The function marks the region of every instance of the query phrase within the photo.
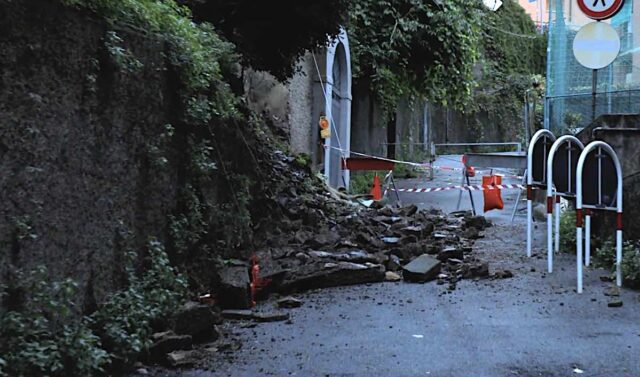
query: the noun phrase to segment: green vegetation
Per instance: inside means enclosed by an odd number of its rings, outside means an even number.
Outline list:
[[[169,260],[162,244],[156,240],[149,240],[148,255],[146,263],[149,267],[140,278],[136,273],[134,267],[134,263],[137,257],[136,253],[131,252],[127,253],[126,269],[128,282],[128,288],[114,295],[92,315],[92,320],[96,323],[94,327],[102,340],[105,347],[110,353],[112,359],[120,365],[129,365],[133,363],[138,355],[150,345],[150,337],[153,325],[166,320],[183,302],[187,294],[187,286],[186,279],[178,273],[176,269],[170,265]]]
[[[576,215],[574,210],[562,212],[560,219],[560,251],[570,253],[576,254]]]
[[[100,340],[91,330],[92,320],[88,317],[77,318],[76,307],[73,299],[77,292],[78,285],[70,279],[49,284],[46,269],[41,267],[26,275],[17,270],[17,279],[21,282],[20,286],[4,287],[2,293],[6,295],[10,292],[24,296],[24,301],[19,310],[9,310],[0,317],[0,353],[4,359],[0,364],[0,375],[15,377],[48,376],[92,376],[102,374],[110,359],[109,354],[102,348]]]
[[[0,319],[0,361],[0,376],[22,377],[41,376],[87,377],[106,375],[105,368],[117,366],[130,365],[149,344],[149,338],[153,325],[166,319],[183,301],[186,295],[186,281],[169,263],[167,255],[159,242],[152,240],[149,245],[146,271],[139,278],[133,267],[136,254],[129,252],[126,267],[129,283],[125,290],[113,296],[93,314],[79,318],[78,308],[74,300],[78,292],[78,285],[71,279],[50,283],[46,267],[40,267],[27,275],[17,271],[16,286],[4,287],[0,292],[4,295],[14,294],[13,302],[19,298],[20,305],[4,313]]]
[[[394,109],[400,97],[412,97],[425,98],[435,103],[461,108],[471,97],[474,82],[473,67],[479,56],[478,50],[482,13],[480,2],[474,0],[426,1],[404,0],[360,0],[351,5],[348,29],[352,54],[354,78],[370,83],[371,93],[375,93],[380,104],[388,111]]]
[[[236,103],[238,99],[231,92],[229,86],[224,79],[224,75],[230,75],[234,70],[233,65],[238,60],[231,44],[222,40],[213,30],[212,26],[206,23],[198,24],[192,21],[189,7],[178,5],[174,0],[61,0],[64,4],[88,9],[115,25],[129,25],[165,39],[171,44],[169,59],[179,70],[181,84],[183,88],[181,95],[186,111],[187,121],[197,124],[206,124],[213,117],[228,117],[237,115]],[[114,32],[110,32],[107,37],[106,44],[109,50],[124,67],[136,67],[135,58],[121,46],[123,41]]]
[[[352,173],[350,177],[350,185],[349,189],[350,193],[355,194],[369,194],[373,186],[373,180],[376,173],[372,172],[361,171]]]
[[[547,35],[537,33],[535,24],[515,0],[506,0],[497,12],[486,12],[482,25],[482,54],[481,58],[482,72],[473,100],[465,110],[467,114],[475,116],[477,128],[482,128],[481,123],[501,126],[503,130],[514,130],[517,136],[524,141],[522,118],[525,92],[529,90],[529,97],[537,102],[536,121],[537,128],[541,128],[542,120],[542,98],[544,94],[544,77],[546,66],[546,57]],[[481,114],[487,114],[488,120],[481,120]]]
[[[634,288],[640,288],[640,241],[625,241],[623,244],[623,257],[621,265],[624,285]],[[615,271],[616,252],[615,243],[612,239],[607,239],[597,250],[595,254],[595,262],[596,266],[610,270],[614,275]]]

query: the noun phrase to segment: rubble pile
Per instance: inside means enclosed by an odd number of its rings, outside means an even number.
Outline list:
[[[312,289],[386,281],[395,282],[422,283],[435,280],[439,284],[448,284],[444,293],[454,290],[459,279],[490,278],[489,265],[477,259],[472,252],[472,244],[490,224],[485,218],[462,212],[446,215],[438,209],[420,210],[414,205],[399,208],[375,202],[369,207],[362,205],[355,198],[329,188],[307,168],[295,165],[295,161],[283,154],[270,155],[271,173],[265,183],[270,187],[262,201],[256,201],[254,236],[251,254],[226,259],[218,266],[212,266],[212,291],[200,297],[201,303],[188,303],[178,315],[170,331],[155,334],[149,358],[176,367],[194,365],[216,352],[231,352],[241,345],[228,338],[220,325],[223,320],[239,321],[248,327],[260,322],[283,321],[292,323],[288,313],[281,311],[302,306],[302,301],[287,295]],[[284,296],[276,302],[276,308],[253,307],[256,300],[264,299],[274,292]],[[495,278],[508,278],[510,272],[501,271]]]
[[[388,206],[369,208],[336,198],[330,201],[303,195],[279,198],[282,208],[287,211],[287,216],[274,225],[275,230],[264,247],[255,253],[259,264],[261,280],[266,283],[261,292],[263,296],[275,292],[283,294],[327,287],[398,280],[403,279],[410,282],[423,282],[436,280],[440,283],[448,282],[453,290],[458,279],[488,277],[489,273],[488,265],[477,260],[472,255],[472,244],[489,224],[484,217],[472,216],[470,212],[461,212],[448,216],[437,210],[419,210],[415,205],[399,208]],[[245,309],[250,307],[249,274],[250,265],[245,261],[233,260],[221,274],[220,283],[219,302],[224,309]],[[327,203],[334,205],[327,211]]]

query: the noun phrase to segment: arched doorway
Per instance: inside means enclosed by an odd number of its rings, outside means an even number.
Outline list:
[[[351,76],[350,53],[346,32],[342,30],[338,37],[332,41],[327,49],[326,64],[327,69],[326,74],[325,93],[327,94],[325,100],[325,115],[332,120],[332,126],[331,139],[325,139],[324,174],[329,183],[333,187],[343,186],[349,188],[349,172],[342,169],[342,158],[348,157],[350,153],[351,117]]]

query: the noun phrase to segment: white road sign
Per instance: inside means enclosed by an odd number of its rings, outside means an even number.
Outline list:
[[[573,49],[574,55],[580,64],[587,68],[594,69],[600,69],[605,67],[612,63],[618,55],[620,50],[620,39],[618,34],[612,26],[606,23],[600,22],[591,22],[580,29],[575,38],[573,44]]]
[[[625,0],[577,0],[578,5],[582,12],[590,18],[597,20],[602,20],[607,19],[614,16],[621,8]]]

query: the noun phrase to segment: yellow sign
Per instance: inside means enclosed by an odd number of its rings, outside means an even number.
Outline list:
[[[321,116],[319,122],[319,126],[321,129],[321,138],[327,139],[330,138],[331,133],[330,132],[330,123],[329,119],[325,116]]]

